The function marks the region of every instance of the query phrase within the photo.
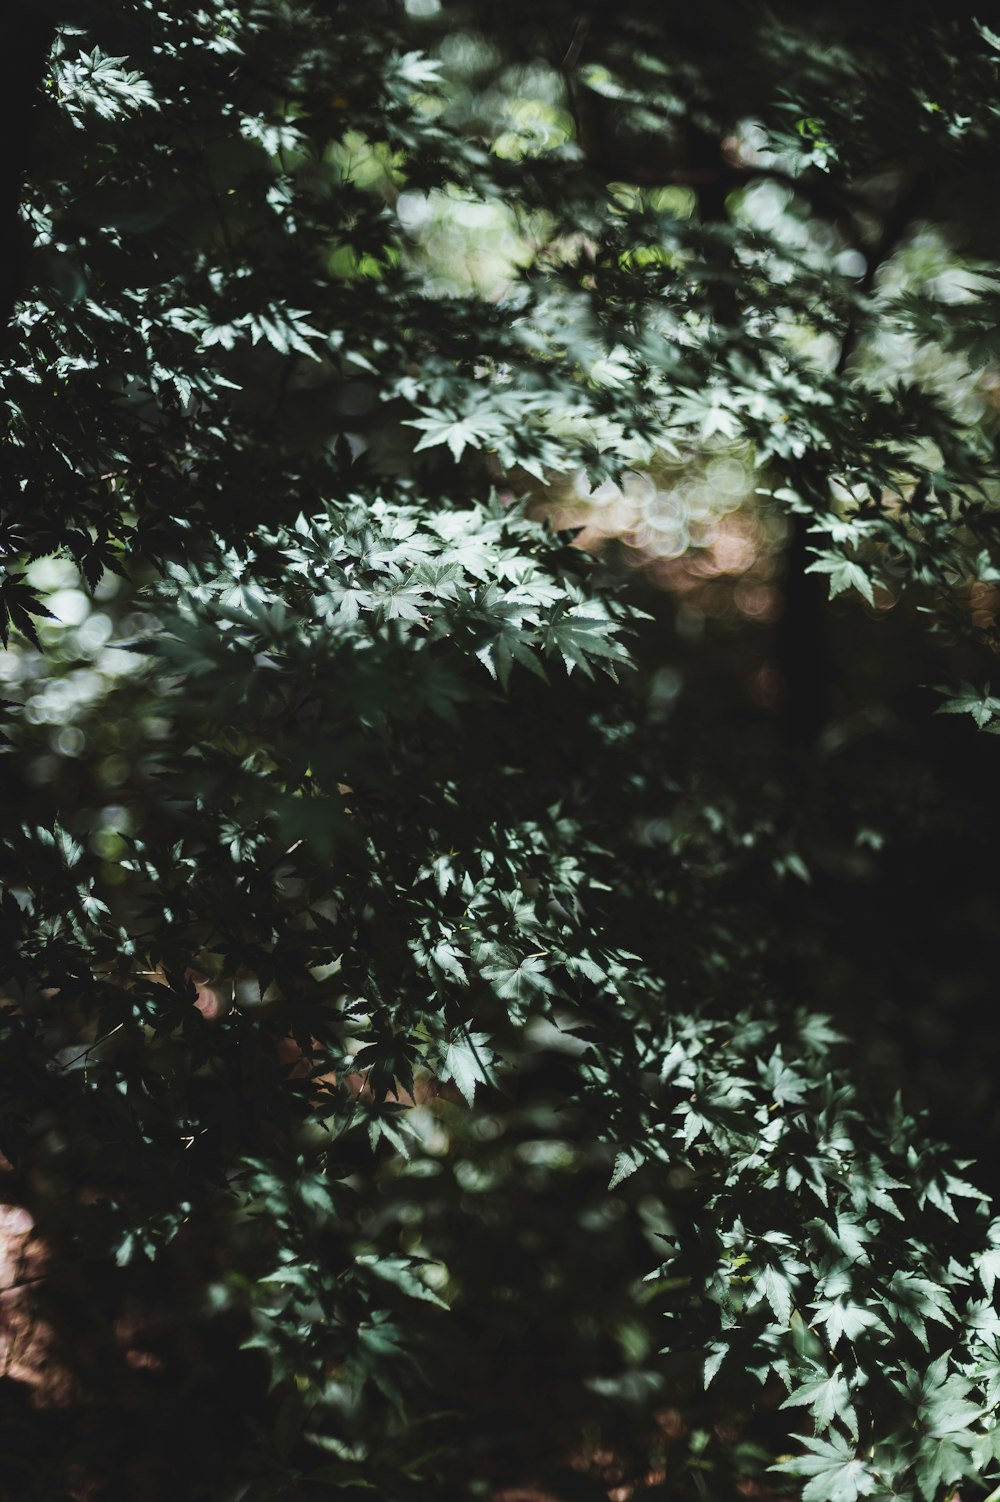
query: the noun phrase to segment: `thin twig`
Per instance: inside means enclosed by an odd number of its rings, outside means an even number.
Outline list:
[[[63,1071],[72,1067],[88,1056],[91,1052],[124,1027],[124,1022],[122,1022],[94,1042],[73,1058],[57,1065],[58,1070]]]

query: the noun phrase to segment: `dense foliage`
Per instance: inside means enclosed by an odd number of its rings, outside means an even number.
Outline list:
[[[432,1],[87,2],[10,36],[21,116],[8,133],[22,206],[10,222],[12,322],[0,352],[5,766],[0,1191],[31,1216],[36,1275],[24,1279],[60,1379],[46,1389],[16,1365],[0,1385],[10,1497],[308,1499],[371,1489],[388,1500],[486,1497],[529,1483],[561,1497],[791,1495],[813,1502],[985,1496],[1000,1478],[1000,1226],[960,1147],[937,1146],[849,997],[851,975],[824,960],[823,875],[862,889],[931,801],[900,779],[830,762],[855,733],[832,658],[827,595],[853,598],[838,620],[862,658],[889,652],[888,606],[906,615],[906,652],[943,680],[915,709],[975,766],[982,744],[933,709],[1000,727],[988,680],[1000,552],[996,452],[998,35],[936,8],[706,6],[681,21],[653,6],[441,7]],[[683,643],[700,629],[672,568],[725,572],[680,502],[694,487],[703,510],[754,517],[765,607],[775,605],[773,693],[739,716],[705,692],[688,718],[673,713]],[[633,542],[681,605],[628,578],[621,547],[591,557],[574,533],[625,495],[647,506]]]

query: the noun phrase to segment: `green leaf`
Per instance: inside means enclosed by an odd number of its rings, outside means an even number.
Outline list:
[[[616,1155],[612,1174],[607,1188],[613,1189],[637,1171],[645,1161],[645,1156],[638,1148],[628,1148],[619,1151]]]
[[[871,582],[868,576],[859,564],[837,555],[822,554],[806,568],[806,573],[823,573],[828,575],[830,596],[835,596],[850,589],[856,590],[870,604],[874,604],[874,596]]]
[[[810,1448],[810,1453],[778,1464],[772,1468],[792,1475],[811,1477],[802,1490],[802,1502],[857,1502],[858,1498],[872,1495],[880,1489],[879,1479],[864,1461],[857,1457],[853,1443],[835,1432],[827,1439],[819,1437],[802,1441]]]
[[[825,1326],[827,1338],[831,1348],[835,1348],[842,1338],[853,1344],[867,1329],[885,1329],[879,1316],[872,1311],[846,1300],[838,1300],[831,1302],[821,1300],[812,1305],[816,1312],[812,1323]]]
[[[497,1086],[497,1081],[494,1068],[497,1057],[489,1045],[489,1038],[485,1033],[468,1031],[463,1026],[452,1035],[445,1054],[443,1068],[444,1077],[453,1081],[471,1108],[474,1104],[476,1087],[480,1085]]]
[[[411,1298],[431,1303],[443,1309],[449,1306],[418,1275],[421,1268],[427,1265],[427,1260],[412,1256],[365,1254],[357,1257],[357,1265],[368,1270],[373,1276],[389,1283]]]
[[[980,1254],[976,1260],[977,1270],[988,1299],[992,1300],[995,1286],[1000,1273],[1000,1246],[992,1246]]]
[[[414,453],[443,444],[447,446],[456,462],[460,460],[466,447],[480,448],[502,435],[503,425],[499,415],[483,410],[461,416],[438,412],[424,408],[424,416],[418,419],[406,419],[407,425],[423,429],[423,436],[415,447]]]
[[[599,665],[614,678],[614,663],[628,663],[629,655],[623,644],[612,634],[616,626],[597,606],[578,606],[554,616],[544,629],[542,636],[543,645],[547,653],[561,656],[568,673],[578,666],[588,677],[593,677],[592,666]]]
[[[945,702],[939,706],[935,712],[939,714],[969,714],[980,730],[985,729],[1000,712],[1000,699],[990,694],[988,686],[979,693],[968,683],[962,683],[962,693],[955,695],[948,687],[942,687],[937,690],[947,696]]]
[[[787,1327],[790,1321],[793,1307],[790,1280],[782,1270],[770,1264],[766,1264],[759,1275],[751,1302],[765,1298],[769,1304],[780,1327]]]
[[[548,978],[542,955],[530,954],[519,960],[512,953],[509,958],[503,956],[481,968],[482,977],[489,981],[499,999],[521,1003],[535,996],[552,994],[555,988]]]
[[[837,1418],[844,1424],[852,1438],[856,1441],[858,1434],[858,1423],[849,1388],[842,1369],[838,1367],[831,1373],[817,1372],[814,1377],[797,1388],[784,1400],[781,1407],[807,1406],[815,1419],[819,1430],[829,1430]]]

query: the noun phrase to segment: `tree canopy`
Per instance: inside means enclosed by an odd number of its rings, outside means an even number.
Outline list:
[[[27,1213],[0,1415],[10,1498],[413,1499],[794,1496],[810,1502],[1000,1496],[1000,1223],[969,1143],[989,1158],[998,1110],[978,1089],[998,1055],[989,1038],[962,1115],[961,1064],[935,1092],[920,1051],[950,1005],[981,1006],[994,889],[957,875],[925,933],[883,920],[903,952],[885,957],[877,912],[918,901],[944,850],[994,857],[992,665],[1000,562],[997,32],[950,6],[632,5],[279,0],[55,0],[5,23],[6,130],[0,535],[5,810],[0,835],[0,1200]]]

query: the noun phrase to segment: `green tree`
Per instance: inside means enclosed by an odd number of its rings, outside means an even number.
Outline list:
[[[802,956],[825,951],[812,852],[863,876],[881,859],[880,786],[827,770],[842,671],[832,637],[849,628],[877,656],[887,634],[876,607],[900,596],[943,638],[944,709],[992,732],[990,589],[997,581],[995,169],[999,36],[950,10],[709,6],[678,21],[655,6],[530,6],[94,1],[18,52],[1,197],[24,189],[7,293],[0,535],[8,789],[3,835],[0,1189],[32,1217],[39,1270],[30,1286],[62,1384],[30,1412],[8,1376],[2,1413],[11,1497],[304,1498],[372,1489],[388,1499],[470,1498],[529,1481],[571,1498],[638,1483],[666,1498],[729,1494],[745,1480],[815,1502],[985,1495],[998,1480],[1000,1227],[958,1148],[931,1143],[910,1098],[871,1084],[869,1060],[822,1011]],[[775,635],[777,706],[736,748],[711,718],[668,719],[657,601],[545,519],[557,508],[599,520],[602,495],[664,495],[643,525],[683,534],[679,497],[697,479],[702,500],[733,493],[770,544],[783,613]]]

